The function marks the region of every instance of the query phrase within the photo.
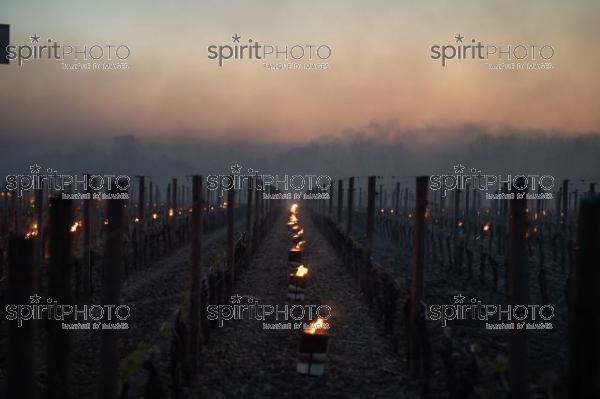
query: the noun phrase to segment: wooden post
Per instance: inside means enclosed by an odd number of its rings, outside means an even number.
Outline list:
[[[366,222],[366,226],[367,248],[369,254],[371,254],[373,249],[374,230],[375,208],[375,200],[376,176],[370,176],[368,180],[367,208]]]
[[[338,187],[337,208],[337,224],[341,224],[342,220],[343,200],[343,180],[339,179],[341,180],[338,180]]]
[[[348,213],[347,230],[349,234],[352,232],[352,223],[353,215],[354,203],[353,205],[354,197],[354,177],[350,177],[349,179],[348,198]]]
[[[140,264],[145,267],[146,263],[146,248],[144,244],[145,240],[145,176],[139,176],[138,203],[138,223],[133,227],[136,229],[137,239],[137,255],[140,257],[137,259],[135,265]]]
[[[7,322],[8,338],[7,353],[7,363],[5,379],[6,387],[6,398],[18,398],[29,399],[37,396],[35,378],[36,366],[35,361],[34,320],[23,321],[23,326],[19,326],[17,320]],[[33,303],[39,303],[29,299],[33,295],[37,295],[34,291],[34,262],[35,244],[34,240],[15,236],[10,236],[8,247],[8,281],[6,295],[6,303],[13,305],[23,305]]]
[[[72,220],[72,201],[56,197],[51,199],[50,206],[50,255],[51,253],[49,276],[49,297],[58,303],[70,305],[74,304],[71,281],[72,277],[72,256],[70,227]],[[70,330],[62,330],[61,323],[55,320],[50,320],[48,324],[47,362],[48,378],[48,384],[47,389],[49,399],[60,399],[70,397],[70,373],[72,344]]]
[[[246,231],[248,243],[250,245],[252,238],[252,213],[253,191],[253,177],[248,177],[247,199],[246,206],[247,210],[246,219]]]
[[[172,206],[174,213],[174,217],[178,214],[177,210],[178,206],[178,192],[177,179],[173,177],[172,182],[172,188],[171,186],[172,192]]]
[[[123,269],[123,244],[126,227],[125,222],[125,201],[121,199],[111,199],[106,201],[106,216],[108,223],[106,227],[103,281],[101,300],[103,305],[119,305],[120,297]],[[118,395],[119,363],[118,340],[119,330],[107,329],[100,331],[100,366],[98,391],[100,399],[116,399]],[[119,193],[118,187],[113,187],[111,192],[115,194]]]
[[[145,195],[145,177],[143,176],[138,176],[139,180],[138,199],[138,218],[141,224],[144,219],[145,207],[145,201],[144,203]]]
[[[515,198],[510,201],[511,208],[510,253],[508,275],[508,284],[509,302],[512,306],[528,304],[527,258],[526,243],[527,219],[526,209],[527,205],[526,194],[526,189],[521,190],[516,187],[525,187],[524,178],[518,178],[516,183],[511,187]],[[528,398],[527,329],[514,329],[510,331],[509,342],[509,371],[511,398],[516,399],[524,399]]]
[[[594,398],[600,397],[599,371],[600,367],[600,315],[597,310],[600,303],[600,268],[598,268],[598,259],[600,259],[600,197],[591,197],[582,200],[580,205],[578,225],[578,245],[577,258],[569,293],[569,337],[570,341],[569,362],[569,384],[567,397],[575,399]]]
[[[202,201],[202,176],[194,175],[192,179],[192,197],[193,197],[191,221],[191,283],[190,306],[190,321],[191,325],[190,332],[190,350],[191,354],[190,358],[192,375],[197,372],[199,346],[200,300],[200,288],[201,274],[200,267],[202,251],[202,210],[203,206]]]
[[[410,312],[410,325],[409,327],[411,334],[409,341],[409,358],[411,375],[416,376],[420,375],[423,360],[420,346],[419,331],[418,325],[420,317],[425,317],[421,314],[421,303],[423,296],[424,284],[423,286],[424,270],[423,264],[425,237],[426,231],[425,216],[427,204],[427,191],[429,176],[421,176],[416,178],[416,192],[415,221],[413,245],[411,264]]]
[[[167,186],[166,193],[166,197],[165,202],[166,200],[165,216],[169,217],[168,216],[169,210],[170,209],[172,208],[171,199],[172,201],[171,186],[170,182]]]
[[[330,219],[332,217],[333,209],[333,195],[334,193],[333,182],[331,182],[329,188],[329,204],[328,213]]]
[[[43,218],[44,210],[44,191],[43,186],[42,188],[35,190],[36,218],[37,227],[38,233],[36,241],[36,254],[34,258],[34,264],[39,268],[44,258],[44,222]],[[38,278],[37,273],[34,273],[35,286],[38,284]]]
[[[82,294],[81,302],[86,303],[91,296],[92,288],[91,251],[91,240],[92,224],[91,209],[92,199],[83,199],[83,227],[82,225],[83,230],[82,267]],[[91,191],[89,187],[86,193],[91,195]]]
[[[252,247],[252,253],[256,252],[258,248],[259,239],[260,233],[260,195],[261,191],[259,190],[260,182],[258,178],[255,178],[256,185],[254,191],[255,196],[254,201],[255,201],[254,206],[254,215]]]
[[[461,190],[457,189],[454,192],[454,225],[452,231],[453,231],[454,239],[455,240],[457,240],[458,232],[458,227],[460,216],[460,191]],[[456,241],[455,242],[456,245]]]
[[[561,239],[560,243],[561,247],[560,257],[561,267],[563,271],[566,270],[566,262],[567,242],[568,240],[567,235],[568,213],[568,197],[569,193],[568,191],[569,179],[563,180],[562,193],[562,208],[560,217]]]
[[[395,215],[397,216],[399,215],[400,205],[400,191],[401,187],[400,182],[397,182],[396,186],[395,197]]]
[[[231,274],[231,286],[233,287],[235,280],[235,260],[234,256],[235,250],[234,246],[235,222],[235,190],[233,186],[228,190],[227,201],[227,218],[228,222],[227,229],[227,264]]]

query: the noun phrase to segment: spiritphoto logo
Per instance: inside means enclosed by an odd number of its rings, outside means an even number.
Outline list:
[[[64,44],[51,38],[44,39],[36,33],[29,37],[30,43],[22,45],[10,45],[6,46],[7,57],[9,61],[16,60],[19,67],[23,67],[26,63],[43,60],[51,60],[61,62],[62,69],[69,70],[124,70],[130,68],[127,61],[131,54],[131,49],[126,44],[97,44],[99,43],[78,45],[74,44]]]
[[[478,60],[486,63],[489,69],[541,70],[553,69],[554,66],[551,61],[555,54],[555,50],[552,45],[544,43],[516,43],[511,44],[483,43],[474,38],[469,41],[461,34],[457,34],[451,44],[435,44],[430,47],[430,58],[434,60],[440,60],[441,66],[445,67],[450,60]]]
[[[332,46],[325,44],[304,43],[288,44],[263,44],[258,41],[251,38],[245,39],[236,33],[231,38],[231,44],[212,44],[207,47],[208,55],[208,59],[216,61],[219,67],[223,67],[226,61],[235,60],[235,61],[250,60],[262,62],[264,68],[272,70],[284,69],[299,70],[321,70],[328,69],[329,65],[328,63],[332,55]]]
[[[304,304],[261,304],[257,298],[251,296],[235,294],[230,297],[230,304],[220,305],[208,305],[206,309],[207,313],[206,316],[208,320],[217,321],[218,327],[223,327],[226,321],[238,320],[254,320],[263,322],[262,327],[266,330],[296,330],[308,327],[308,322],[318,317],[324,320],[328,320],[332,315],[332,308],[328,305]]]
[[[448,322],[461,321],[478,321],[485,322],[485,328],[489,330],[529,329],[553,329],[552,321],[555,316],[555,310],[553,305],[547,304],[485,304],[480,300],[474,297],[468,300],[463,294],[459,293],[453,297],[453,303],[445,304],[437,304],[429,305],[426,310],[426,318],[431,321],[440,321],[443,328],[447,326]]]
[[[263,192],[264,199],[292,199],[292,191],[299,195],[297,198],[294,194],[294,199],[316,199],[320,196],[324,196],[329,197],[328,190],[332,183],[333,179],[328,175],[296,174],[267,174],[259,172],[259,170],[247,167],[245,173],[243,167],[238,163],[230,166],[231,174],[223,175],[212,174],[207,176],[207,190],[219,191],[219,195],[223,195],[225,191],[232,189],[239,190],[243,190],[249,188]],[[317,190],[321,193],[310,194],[306,193]]]
[[[61,174],[56,169],[50,168],[44,169],[36,163],[29,166],[30,174],[11,174],[6,176],[5,181],[6,183],[5,188],[9,191],[16,192],[20,198],[24,191],[35,190],[40,190],[46,187],[51,191],[62,192],[63,199],[128,199],[128,193],[131,178],[127,175],[97,174],[85,174],[81,175],[73,174]],[[109,193],[115,186],[120,193]]]
[[[472,168],[469,170],[462,164],[454,165],[454,174],[434,174],[430,176],[430,189],[435,191],[441,190],[442,198],[446,196],[448,191],[457,190],[464,190],[468,188],[486,192],[486,199],[511,199],[512,194],[511,191],[513,187],[520,191],[529,190],[526,194],[526,199],[552,199],[554,195],[550,192],[554,187],[554,176],[550,175],[518,174],[483,174],[481,169]],[[502,193],[501,198],[495,193],[487,193],[487,191],[501,191],[505,188],[507,193]]]
[[[35,320],[52,320],[62,322],[61,329],[93,330],[114,329],[129,329],[127,321],[131,315],[131,309],[128,305],[106,304],[101,305],[97,304],[61,304],[49,297],[44,301],[38,294],[30,295],[30,304],[10,304],[5,306],[5,319],[11,321],[16,321],[18,327],[22,327],[24,322]]]

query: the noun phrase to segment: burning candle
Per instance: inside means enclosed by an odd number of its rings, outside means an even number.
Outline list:
[[[70,228],[70,232],[74,233],[77,232],[78,228],[82,226],[82,221],[76,221]]]
[[[33,223],[29,231],[25,234],[25,239],[30,239],[35,238],[38,234],[38,227],[37,223]]]
[[[295,272],[290,274],[288,280],[288,299],[295,300],[304,300],[304,290],[306,287],[307,278],[308,270],[304,265],[300,264],[297,268]]]
[[[302,229],[293,234],[291,238],[292,243],[296,244],[302,241],[303,241],[304,234],[304,230]]]
[[[297,245],[301,243],[297,243],[296,245],[289,249],[288,254],[288,260],[291,262],[298,262],[298,263],[302,262],[302,248]]]
[[[299,352],[299,356],[297,366],[297,372],[301,374],[312,376],[320,376],[324,374],[324,366],[326,361],[326,357],[328,342],[328,324],[323,318],[319,317],[310,323],[302,332],[300,337]]]
[[[296,216],[291,214],[289,220],[287,224],[290,228],[292,228],[298,224],[298,220]]]

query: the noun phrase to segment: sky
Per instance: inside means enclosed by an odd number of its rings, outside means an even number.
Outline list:
[[[507,128],[552,135],[575,135],[600,132],[600,88],[596,82],[600,61],[595,40],[600,36],[600,1],[425,1],[227,1],[152,1],[54,2],[0,0],[0,23],[11,24],[11,44],[27,45],[34,34],[71,45],[126,44],[131,50],[126,71],[64,71],[57,61],[28,61],[20,68],[14,63],[0,66],[0,138],[29,137],[61,137],[96,138],[130,134],[147,139],[170,139],[187,138],[278,143],[301,143],[327,135],[342,137],[347,131],[377,124],[394,124],[436,135],[428,139],[445,139],[444,129],[427,129],[423,127],[478,125],[490,131]],[[477,60],[450,60],[446,66],[430,58],[432,45],[456,45],[456,35],[494,45],[549,44],[554,50],[553,69],[542,71],[493,71]],[[231,45],[235,34],[267,45],[326,44],[333,50],[326,71],[268,70],[257,60],[226,61],[222,68],[207,57],[209,45]]]

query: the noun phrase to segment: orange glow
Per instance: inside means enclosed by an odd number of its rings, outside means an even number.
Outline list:
[[[152,219],[155,220],[157,220],[159,216],[158,215],[157,213],[153,213],[152,215]]]
[[[31,227],[29,231],[25,234],[25,239],[31,239],[37,236],[38,234],[38,227],[37,223],[34,223]]]
[[[299,265],[296,271],[295,276],[302,277],[304,277],[308,272],[308,268],[302,265]]]
[[[488,222],[486,223],[485,223],[483,227],[483,231],[485,232],[489,231],[490,227],[491,226],[489,222]]]
[[[82,226],[82,221],[76,221],[70,228],[70,232],[74,233],[77,232],[78,228]]]
[[[320,335],[325,335],[327,331],[325,325],[325,321],[323,318],[319,317],[318,318],[310,323],[308,327],[304,328],[303,332],[307,334],[311,334],[311,335],[315,334]]]
[[[172,208],[168,210],[168,216],[170,217],[174,216],[174,211]]]
[[[297,213],[298,205],[299,204],[293,204],[290,209],[290,212],[295,215]]]

